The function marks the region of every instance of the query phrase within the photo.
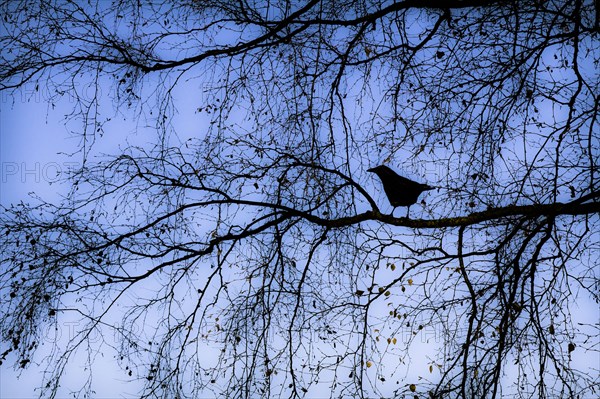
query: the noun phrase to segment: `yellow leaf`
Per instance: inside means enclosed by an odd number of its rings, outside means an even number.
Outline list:
[[[433,371],[433,365],[430,365],[429,368],[429,372],[432,373]]]
[[[396,268],[395,264],[391,264],[390,267],[393,272]]]
[[[371,361],[367,361],[366,365],[368,369],[369,368],[372,366],[372,362]]]
[[[413,284],[413,280],[412,279],[408,279],[408,284],[411,285]]]
[[[395,338],[394,339],[393,337],[392,342],[394,345],[397,343],[397,339]]]
[[[410,383],[409,388],[411,392],[415,392],[416,390],[416,386],[415,384],[411,384]]]

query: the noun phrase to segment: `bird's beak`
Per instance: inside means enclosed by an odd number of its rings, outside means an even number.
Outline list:
[[[374,173],[374,168],[369,168],[371,169],[367,169],[367,172],[371,172]]]

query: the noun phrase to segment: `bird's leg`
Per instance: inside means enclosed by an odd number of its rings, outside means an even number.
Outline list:
[[[406,218],[409,218],[409,216],[410,204],[407,208],[407,211]]]

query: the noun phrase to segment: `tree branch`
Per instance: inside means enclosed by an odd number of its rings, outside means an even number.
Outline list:
[[[376,220],[390,225],[414,228],[436,229],[447,227],[457,227],[474,225],[498,219],[516,216],[535,217],[546,216],[600,214],[600,202],[593,202],[580,204],[575,201],[570,203],[565,203],[526,205],[512,205],[500,208],[491,208],[485,211],[473,213],[469,215],[463,216],[428,220],[424,219],[412,219],[383,214],[377,211],[368,211],[354,216],[332,220],[325,219],[299,212],[298,215],[316,224],[326,227],[335,228],[344,227],[371,220]],[[595,197],[599,197],[600,193],[596,193]]]

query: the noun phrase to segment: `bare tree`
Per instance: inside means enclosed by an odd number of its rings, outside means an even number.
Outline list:
[[[40,396],[57,396],[65,369],[75,353],[111,352],[127,379],[143,381],[143,397],[371,397],[382,395],[390,397],[590,397],[598,394],[599,315],[573,320],[576,305],[599,302],[599,117],[600,7],[597,1],[511,1],[477,0],[249,2],[245,1],[105,2],[48,1],[37,4],[12,0],[2,3],[0,90],[13,93],[29,85],[47,93],[49,105],[65,94],[78,99],[70,117],[80,124],[82,167],[67,178],[74,188],[61,204],[37,199],[11,206],[0,216],[2,361],[25,369],[35,359],[44,329],[74,318],[80,322],[77,333],[42,360],[47,366]],[[428,183],[443,188],[430,192],[410,213],[420,218],[394,217],[366,169],[382,163],[427,175]],[[125,146],[122,153],[96,160],[94,142],[111,126],[103,111],[113,104],[122,114],[153,122],[156,133],[154,146]],[[211,123],[196,128],[196,139],[180,141],[177,133],[178,87],[194,81],[203,90],[185,95]],[[92,95],[82,96],[80,87],[91,82]],[[93,391],[92,375],[79,393]],[[575,362],[574,355],[594,360]]]

